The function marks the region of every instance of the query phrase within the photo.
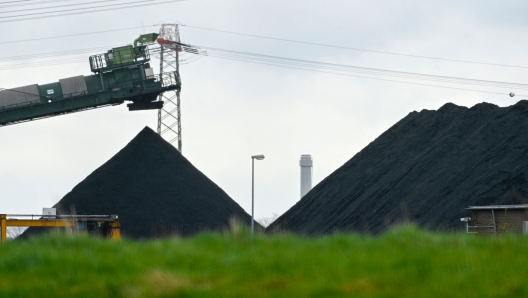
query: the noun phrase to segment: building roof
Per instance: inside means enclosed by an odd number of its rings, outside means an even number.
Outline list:
[[[515,205],[499,205],[479,206],[469,206],[465,209],[468,210],[483,210],[502,209],[528,209],[528,204],[519,204]]]

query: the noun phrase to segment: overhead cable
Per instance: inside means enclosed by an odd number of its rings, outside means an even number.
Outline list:
[[[286,68],[317,72],[338,75],[361,78],[384,81],[424,86],[458,90],[480,92],[482,93],[506,95],[507,93],[447,86],[428,84],[410,81],[404,81],[382,78],[354,75],[343,72],[343,68],[313,67],[314,65],[339,66],[347,68],[352,66],[326,63],[304,60],[241,52],[228,50],[216,49],[208,47],[197,47],[189,45],[181,44],[184,51],[197,55],[214,57],[245,62],[275,66]],[[420,79],[425,80],[434,81],[435,76],[439,82],[460,84],[479,85],[487,87],[514,88],[527,89],[528,85],[516,83],[481,80],[453,77],[414,73],[393,71],[389,70],[366,68],[360,67],[360,70],[382,71],[380,72],[358,72],[361,73],[401,77],[405,79],[412,80]],[[222,51],[230,53],[235,52],[240,55],[230,54],[217,54]],[[284,63],[285,59],[296,63]],[[336,70],[340,72],[321,70],[321,69]],[[254,59],[253,55],[260,59]],[[523,97],[528,95],[519,95]],[[412,76],[405,76],[405,74],[410,75]]]
[[[91,48],[83,49],[78,49],[62,51],[31,54],[16,56],[0,57],[0,61],[8,61],[25,60],[45,58],[60,56],[62,57],[67,56],[87,53],[91,53],[97,51],[105,51],[110,48],[116,47],[116,45],[110,46]]]
[[[38,41],[48,39],[53,39],[69,37],[73,37],[85,35],[89,35],[96,34],[112,32],[130,30],[135,29],[142,28],[142,26],[138,26],[136,27],[132,27],[117,29],[98,31],[82,33],[73,34],[56,36],[30,39],[21,40],[9,41],[0,42],[0,44],[5,44],[16,43],[34,41]],[[159,25],[155,24],[153,25],[144,25],[147,27],[154,27]]]
[[[0,17],[0,23],[12,22],[29,20],[47,18],[53,18],[61,16],[68,16],[88,13],[99,12],[105,12],[113,10],[130,8],[141,7],[164,4],[178,2],[191,1],[189,0],[175,0],[163,1],[152,3],[146,3],[128,6],[123,6],[133,3],[148,2],[152,2],[157,0],[147,0],[143,1],[139,1],[128,3],[96,6],[90,7],[73,9],[53,11],[48,12],[19,15],[4,17]],[[105,8],[103,9],[91,10],[96,8]],[[12,18],[10,19],[4,19],[6,18]],[[64,13],[61,12],[68,12]],[[56,13],[63,13],[59,14]],[[16,18],[21,17],[23,18]]]
[[[19,9],[19,10],[4,11],[0,12],[0,14],[5,14],[17,12],[23,12],[39,10],[46,10],[50,9],[68,7],[75,6],[90,5],[99,3],[103,3],[119,1],[124,1],[122,0],[103,0],[101,1],[83,2],[79,3],[69,4],[65,4],[57,6],[47,6],[32,8]],[[144,0],[146,1],[142,1],[127,3],[116,4],[114,5],[118,5],[131,4],[141,2],[147,2],[156,1],[154,0]],[[31,15],[35,15],[33,14],[27,14],[25,15],[16,15],[12,17],[14,17]],[[55,1],[57,2],[72,1],[70,0],[63,0],[61,1]],[[48,1],[48,3],[54,3],[54,1]],[[50,13],[48,12],[44,12],[42,13],[38,13],[41,14]],[[87,8],[81,8],[83,9],[87,9],[92,7],[85,7]]]
[[[55,3],[62,2],[75,1],[73,0],[47,0],[49,1],[30,2],[28,3],[10,4],[5,5],[2,1],[2,3],[0,3],[0,8],[14,7],[18,7],[34,5],[39,5],[47,3]]]
[[[210,28],[202,27],[180,24],[182,26],[195,29],[205,30],[224,33],[233,34],[265,39],[282,41],[287,42],[311,45],[334,48],[366,52],[390,55],[408,57],[415,58],[430,59],[444,61],[464,63],[475,64],[504,67],[528,69],[528,66],[522,66],[494,63],[467,60],[446,58],[429,56],[417,55],[384,51],[374,50],[359,48],[342,46],[311,42],[288,39],[273,37],[251,34],[230,31],[214,29]]]
[[[9,3],[22,2],[33,1],[31,0],[18,0],[16,1],[10,1],[4,2],[0,2],[0,4]]]
[[[111,4],[80,8],[60,10],[51,11],[36,13],[24,14],[14,15],[10,16],[0,17],[0,19],[11,18],[21,17],[28,16],[41,15],[46,14],[46,15],[54,13],[68,12],[98,8],[107,8],[106,10],[118,9],[121,8],[120,6],[139,3],[150,2],[154,2],[158,0],[142,0],[140,1],[131,2],[125,3]],[[173,0],[169,1],[147,4],[152,5],[161,3],[174,2],[180,2],[186,0]],[[114,1],[120,1],[118,0],[109,0],[107,1],[97,1],[93,3],[96,3]],[[49,7],[52,8],[57,8],[61,6]],[[82,4],[90,5],[90,3],[84,3]],[[141,4],[141,6],[148,5],[146,4]],[[64,6],[70,6],[69,4]],[[45,8],[39,8],[44,10]],[[113,7],[109,9],[108,7]],[[33,9],[28,9],[31,10]],[[24,11],[26,10],[21,10]]]
[[[288,42],[311,45],[334,48],[383,54],[416,58],[430,59],[442,61],[457,62],[461,63],[476,64],[494,66],[514,68],[527,69],[528,66],[511,65],[505,64],[466,60],[446,58],[429,56],[400,53],[374,50],[326,44],[309,42],[296,40],[273,37],[229,31],[182,24],[179,25],[195,29],[205,30],[224,33],[240,35]],[[6,44],[23,42],[36,41],[40,40],[61,38],[95,34],[143,28],[144,27],[138,26],[139,27],[134,27],[119,29],[99,31],[84,33],[65,35],[30,39],[10,41],[0,41],[0,44]],[[158,24],[146,25],[146,27],[152,26],[153,27],[158,26]]]
[[[487,91],[435,85],[412,82],[353,75],[349,74],[350,72],[354,73],[367,74],[381,76],[397,77],[410,80],[421,80],[470,85],[476,85],[488,87],[528,89],[528,84],[505,82],[489,80],[483,80],[457,77],[436,75],[380,69],[340,64],[328,63],[306,60],[259,54],[237,51],[202,46],[198,47],[185,44],[180,44],[185,52],[182,54],[192,54],[199,57],[195,59],[191,58],[185,59],[182,64],[187,64],[195,61],[205,56],[227,59],[288,68],[362,78],[418,85],[452,89],[498,94],[505,94],[500,92]],[[86,63],[86,57],[47,61],[6,65],[0,66],[0,70],[28,67],[35,67],[74,63]],[[158,52],[160,48],[156,47],[151,50],[152,55]],[[53,53],[43,53],[42,55],[50,55]]]
[[[87,59],[85,58],[68,58],[70,59],[52,60],[48,61],[32,62],[28,63],[14,64],[0,65],[0,70],[16,69],[23,68],[33,68],[47,66],[51,66],[64,64],[81,63],[87,63]]]
[[[354,75],[335,72],[324,71],[312,69],[282,65],[272,64],[261,62],[241,60],[240,59],[224,57],[218,57],[221,58],[231,60],[247,62],[264,65],[274,66],[291,69],[301,70],[321,73],[338,75],[343,76],[368,79],[374,80],[400,83],[423,86],[458,90],[478,92],[483,93],[494,94],[507,95],[507,92],[499,92],[480,90],[463,88],[457,87],[437,85],[414,82],[396,80],[380,78],[363,76]],[[528,97],[528,95],[517,94],[519,96]]]
[[[201,46],[193,46],[181,44],[184,50],[190,53],[212,56],[223,58],[234,58],[251,62],[251,61],[264,62],[272,64],[300,66],[305,67],[319,69],[325,69],[343,72],[349,72],[371,74],[412,79],[444,82],[462,84],[487,86],[491,87],[510,88],[528,89],[528,84],[476,79],[418,73],[365,67],[341,64],[329,63],[298,59],[252,53]]]

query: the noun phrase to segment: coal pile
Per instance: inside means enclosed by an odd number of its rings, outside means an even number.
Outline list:
[[[236,218],[249,226],[251,217],[219,187],[196,168],[173,147],[147,126],[125,147],[76,186],[55,205],[59,214],[69,214],[72,209],[76,215],[103,215],[118,214],[120,222],[122,235],[131,238],[152,238],[176,234],[186,236],[204,231],[228,229],[231,218]],[[44,228],[30,228],[21,237],[25,238],[33,234],[45,232]]]
[[[426,110],[411,113],[389,129],[315,187],[295,205],[272,224],[267,230],[284,230],[312,235],[331,233],[337,231],[351,231],[376,234],[403,221],[415,222],[422,227],[439,230],[459,230],[465,228],[459,219],[469,215],[465,208],[470,205],[513,204],[527,203],[528,181],[528,101],[523,100],[512,106],[503,108],[487,103],[483,103],[467,108],[448,103],[436,111]]]

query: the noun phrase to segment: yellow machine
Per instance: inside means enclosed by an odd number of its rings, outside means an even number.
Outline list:
[[[0,214],[1,239],[1,243],[6,242],[6,233],[7,227],[56,227],[71,228],[72,230],[85,231],[92,235],[96,235],[115,240],[121,239],[120,230],[120,226],[117,215],[84,215],[80,216],[66,215],[16,215]]]

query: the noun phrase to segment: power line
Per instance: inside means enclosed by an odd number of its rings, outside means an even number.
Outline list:
[[[9,3],[22,2],[33,1],[31,0],[17,0],[19,1],[14,1],[0,2],[0,4]]]
[[[456,87],[437,85],[414,82],[364,76],[350,74],[303,67],[300,65],[295,65],[281,64],[270,62],[264,59],[244,59],[244,57],[238,57],[235,55],[218,55],[209,48],[207,52],[196,49],[189,50],[189,46],[186,46],[187,53],[194,54],[196,58],[190,58],[182,64],[188,64],[207,56],[231,60],[271,66],[315,72],[329,74],[375,80],[423,86],[457,90],[477,92],[491,94],[496,94],[505,95],[508,93],[471,89]],[[23,68],[31,67],[30,68],[47,66],[51,66],[63,64],[86,63],[86,58],[70,58],[72,59],[55,60],[12,65],[0,66],[0,70]],[[528,97],[528,95],[517,94],[517,96]],[[259,54],[246,53],[249,54],[258,56]],[[155,48],[150,52],[156,53]],[[295,59],[283,58],[289,60],[297,60]],[[405,79],[416,79],[408,77]],[[459,82],[453,82],[459,84],[464,84]],[[492,88],[497,86],[488,86]],[[280,59],[284,57],[276,57]],[[504,83],[511,84],[506,82],[501,82]]]
[[[243,60],[263,62],[282,65],[287,65],[300,66],[318,69],[326,69],[343,72],[349,72],[371,74],[384,76],[399,77],[422,80],[443,82],[461,84],[486,86],[491,87],[509,88],[528,89],[528,84],[476,79],[418,73],[383,69],[355,66],[342,64],[328,63],[306,60],[259,54],[229,50],[207,47],[193,46],[182,44],[183,48],[190,53],[201,55],[213,56],[220,57],[235,58]]]
[[[8,62],[20,60],[28,60],[46,58],[54,57],[59,56],[63,57],[67,56],[104,51],[122,45],[108,45],[106,46],[102,46],[91,48],[75,49],[71,50],[50,52],[31,54],[26,55],[14,56],[0,57],[0,62]],[[65,59],[53,60],[49,60],[41,62],[35,61],[27,63],[0,65],[0,69],[13,69],[33,67],[54,65],[55,64],[63,64],[74,58],[78,59],[82,59],[82,61],[88,61],[87,56],[80,57],[75,57],[64,60]],[[179,57],[191,56],[190,58],[185,60],[180,60],[186,62],[183,64],[188,64],[202,58],[202,56],[198,56],[183,52]],[[75,60],[76,63],[78,60]]]
[[[408,57],[415,58],[430,59],[442,61],[457,62],[463,63],[484,65],[504,67],[526,69],[528,69],[528,66],[520,66],[486,62],[455,59],[427,56],[390,52],[365,49],[341,46],[318,43],[287,39],[243,33],[209,28],[180,24],[182,26],[197,29],[225,33],[261,38],[288,42],[312,45],[334,48],[383,54]],[[139,26],[137,27],[133,27],[120,29],[99,31],[84,33],[49,37],[21,40],[2,42],[0,44],[6,44],[51,39],[78,36],[120,31],[135,29],[144,27]],[[146,25],[146,27],[153,26],[157,26],[157,24],[152,25]]]
[[[72,0],[50,0],[48,1],[32,2],[28,3],[14,4],[6,5],[2,3],[0,3],[0,8],[17,7],[27,6],[34,5],[38,5],[48,3],[54,3],[63,2],[74,1]]]
[[[388,76],[431,81],[492,87],[509,88],[528,89],[528,85],[526,84],[496,81],[486,80],[481,80],[457,77],[426,74],[374,68],[363,67],[340,64],[328,63],[313,61],[258,54],[207,47],[201,47],[197,48],[187,45],[183,45],[185,51],[190,54],[196,54],[249,62],[258,62],[270,65],[287,65],[291,66],[330,70],[344,72],[350,72]],[[100,47],[96,48],[36,54],[32,55],[6,57],[0,60],[6,60],[10,61],[22,59],[47,57],[60,55],[84,53],[101,49],[105,49],[108,47]],[[21,68],[37,66],[46,66],[73,62],[71,59],[57,60],[0,66],[0,69],[6,69]],[[186,62],[191,63],[194,59],[190,58]],[[206,48],[207,52],[199,51]],[[75,58],[75,62],[80,61]],[[152,53],[156,52],[155,48]],[[85,58],[79,58],[84,60]]]
[[[6,65],[0,66],[0,71],[3,70],[13,69],[28,68],[34,68],[48,66],[52,66],[65,64],[82,63],[88,63],[86,58],[70,58],[68,59],[54,60],[38,62],[25,63],[17,64]]]
[[[26,55],[16,56],[0,57],[0,61],[11,61],[31,59],[35,59],[52,57],[57,56],[67,56],[71,55],[88,53],[96,51],[102,51],[106,50],[110,48],[116,47],[116,45],[110,46],[91,48],[83,49],[79,49],[63,51],[52,52],[32,54]]]
[[[91,53],[97,51],[106,51],[109,49],[121,46],[123,45],[121,44],[117,45],[112,45],[102,46],[91,48],[74,49],[70,50],[63,51],[59,51],[40,53],[31,54],[15,56],[0,57],[0,62],[5,61],[27,60],[45,58],[53,57],[58,56],[69,56],[78,54]],[[182,57],[192,55],[193,58],[196,58],[196,56],[189,53],[184,52],[179,56]]]
[[[434,87],[448,89],[449,89],[478,92],[483,93],[493,94],[508,95],[504,92],[497,92],[481,90],[463,88],[446,86],[437,85],[412,82],[395,80],[362,76],[346,74],[334,72],[325,71],[296,67],[281,65],[272,64],[260,62],[242,60],[234,58],[220,57],[216,57],[219,58],[247,62],[258,64],[275,66],[292,69],[316,72],[330,74],[367,79],[375,80],[392,82],[430,87]],[[528,97],[528,95],[517,94],[519,96]]]
[[[195,59],[191,58],[187,60],[185,64],[193,62],[204,56],[208,56],[253,63],[326,73],[378,80],[435,87],[489,93],[504,94],[497,92],[459,88],[393,80],[345,74],[351,72],[383,76],[402,77],[400,78],[415,80],[424,80],[460,84],[476,85],[489,87],[510,88],[528,89],[528,84],[473,79],[456,77],[425,74],[372,68],[354,66],[348,65],[327,63],[267,55],[258,54],[207,47],[195,47],[182,44],[187,53],[200,56]],[[85,62],[86,58],[75,58],[18,64],[0,66],[0,70],[57,65],[62,64]],[[15,60],[33,58],[40,58],[58,55],[75,54],[103,48],[99,48],[72,50],[68,51],[44,53],[22,56],[18,56],[4,57],[3,60]],[[77,34],[7,42],[2,43],[8,43],[74,36],[143,28],[141,27],[126,28]],[[321,71],[323,70],[333,70],[331,71]],[[206,52],[200,49],[208,50]],[[156,49],[151,52],[155,53]]]
[[[343,72],[350,72],[379,75],[384,76],[401,77],[407,79],[413,79],[433,81],[461,84],[476,85],[491,87],[528,89],[528,85],[526,84],[485,80],[480,80],[448,76],[444,76],[389,70],[354,66],[341,64],[326,63],[313,61],[250,53],[209,47],[195,47],[187,45],[182,45],[187,53],[191,54],[216,57],[248,62],[257,62],[261,64],[280,66],[288,66],[306,70],[306,67],[320,71],[322,69]],[[11,69],[46,66],[85,61],[85,57],[81,58],[73,58],[40,62],[35,62],[0,66],[1,70]],[[102,49],[106,49],[108,47],[100,47],[96,48],[57,52],[43,53],[31,55],[5,57],[1,60],[7,60],[9,61],[32,58],[41,58],[59,55],[76,54]],[[196,59],[187,59],[186,64],[191,63]],[[157,51],[153,48],[152,53]],[[200,49],[206,49],[206,52]]]
[[[119,6],[138,3],[150,2],[157,1],[155,0],[140,0],[142,1],[137,1],[133,2],[103,5],[89,7],[72,9],[60,10],[44,12],[37,13],[23,14],[11,16],[1,17],[0,18],[13,18],[27,16],[40,15],[45,14],[56,13],[67,12],[83,10],[98,8],[104,8],[109,7],[120,8],[115,6]],[[105,1],[96,1],[95,3],[114,1],[119,1],[117,0],[109,0]],[[185,1],[183,0],[174,0],[170,1],[166,1],[169,2],[176,2]],[[90,3],[84,3],[82,4],[90,5]],[[57,8],[57,6],[53,7],[49,7],[52,8]],[[70,5],[66,5],[64,6],[68,6]],[[112,8],[111,9],[108,10],[112,10]],[[157,4],[159,3],[154,3]],[[31,10],[33,9],[28,9]]]
[[[312,62],[316,64],[325,64],[329,65],[351,67],[346,65],[329,64],[325,63],[280,57],[240,52],[202,47],[195,47],[188,45],[182,45],[185,51],[197,55],[206,56],[253,63],[280,67],[308,71],[338,75],[383,81],[393,82],[430,87],[467,91],[478,92],[482,93],[506,95],[507,93],[456,87],[428,84],[409,81],[403,81],[383,78],[355,75],[339,72],[328,71],[311,68],[306,68]],[[528,85],[515,83],[491,81],[487,80],[478,80],[462,78],[430,75],[414,73],[396,72],[402,74],[407,74],[430,77],[428,80],[432,80],[432,77],[438,77],[440,82],[445,82],[449,83],[481,85],[489,87],[494,87],[511,88],[511,84],[518,88],[525,89]],[[403,77],[404,78],[413,80],[418,79],[425,79],[411,76]],[[297,63],[291,64],[283,63],[286,59]],[[396,71],[388,71],[388,74],[370,73],[377,75],[387,75]],[[218,52],[226,51],[228,54],[219,55]],[[277,58],[277,60],[273,60],[269,58]],[[207,49],[206,52],[200,48]],[[450,81],[445,81],[445,79],[450,79]],[[380,70],[378,69],[369,69],[372,70]],[[521,96],[528,96],[528,95],[518,95]]]
[[[87,3],[85,2],[80,3],[68,4],[57,6],[50,6],[34,8],[29,8],[17,10],[7,11],[0,12],[0,14],[5,14],[17,12],[22,12],[38,10],[42,10],[67,7],[85,5],[90,5],[98,3],[104,3],[108,2],[123,1],[121,0],[103,0],[101,1],[95,1]],[[70,1],[72,0],[64,0],[60,1],[49,1],[46,3],[49,3]],[[31,15],[35,15],[33,14],[27,14],[25,15],[16,15],[11,17],[14,17]],[[122,5],[135,3],[137,2],[131,2],[133,3],[129,3],[115,4],[116,5]],[[156,1],[154,0],[148,0],[144,1],[137,1],[140,2],[147,2]],[[44,12],[42,13],[38,13],[40,14],[51,13],[49,12]],[[91,7],[87,7],[85,8],[81,8],[84,9],[93,8]],[[10,17],[12,16],[7,16]]]
[[[46,18],[53,18],[63,16],[68,16],[88,13],[99,12],[105,12],[113,10],[130,8],[141,7],[179,2],[189,1],[191,0],[168,0],[170,1],[165,1],[153,3],[147,3],[136,5],[126,6],[122,6],[107,8],[108,7],[119,5],[127,5],[131,3],[108,5],[98,6],[83,8],[74,9],[41,13],[11,16],[7,17],[0,17],[0,18],[12,18],[24,16],[31,16],[26,18],[11,19],[5,20],[0,20],[0,23],[12,22],[30,20]],[[144,1],[131,2],[133,3],[157,1],[155,0],[148,0]],[[90,10],[95,8],[104,8],[106,9]],[[69,13],[57,14],[54,13],[67,12]]]
[[[528,66],[520,66],[504,64],[483,62],[477,61],[466,60],[445,58],[429,56],[417,55],[400,53],[384,51],[373,50],[358,48],[341,46],[310,42],[288,39],[243,33],[223,30],[181,24],[179,25],[183,26],[196,29],[205,30],[224,33],[240,35],[252,37],[296,43],[303,44],[334,48],[366,52],[382,54],[415,58],[430,59],[444,61],[464,63],[475,64],[504,67],[515,68],[528,69]]]
[[[100,31],[91,32],[74,34],[57,36],[39,38],[20,40],[10,41],[4,42],[0,42],[0,44],[7,44],[25,42],[32,41],[36,41],[48,39],[53,39],[69,37],[88,35],[104,33],[129,30],[141,28],[143,27],[139,26],[137,27],[133,27],[117,29]],[[146,27],[148,27],[152,26],[153,27],[158,25],[156,24],[154,25],[146,25]]]

